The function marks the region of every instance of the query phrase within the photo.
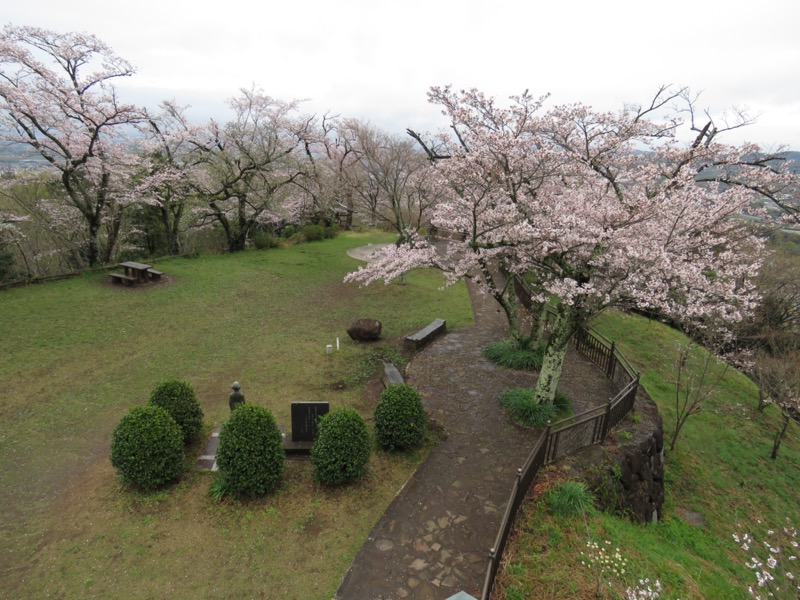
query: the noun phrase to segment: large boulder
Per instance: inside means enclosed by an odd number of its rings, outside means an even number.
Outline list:
[[[360,318],[355,320],[347,330],[347,332],[351,339],[358,341],[371,341],[379,339],[382,331],[382,325],[380,321],[370,318]]]

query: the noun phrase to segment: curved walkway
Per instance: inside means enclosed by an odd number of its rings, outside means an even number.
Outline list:
[[[407,382],[421,392],[428,414],[443,426],[449,437],[437,446],[396,496],[359,551],[340,585],[336,598],[344,600],[441,600],[463,591],[479,598],[485,573],[488,551],[494,542],[517,469],[523,464],[538,433],[513,425],[499,405],[498,398],[503,389],[533,386],[534,375],[496,366],[482,357],[481,350],[486,344],[503,338],[508,333],[505,319],[496,300],[469,285],[476,325],[444,335],[417,355],[407,369]],[[575,413],[606,401],[616,393],[602,373],[575,352],[568,353],[560,387],[572,397]]]

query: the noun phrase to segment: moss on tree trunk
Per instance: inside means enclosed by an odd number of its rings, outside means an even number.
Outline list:
[[[558,308],[558,314],[546,347],[541,370],[534,391],[534,400],[539,403],[551,405],[554,401],[555,395],[561,375],[564,361],[569,342],[581,324],[578,310],[571,306],[562,304]]]

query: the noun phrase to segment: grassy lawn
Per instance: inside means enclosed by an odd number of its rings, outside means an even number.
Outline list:
[[[313,484],[309,462],[289,460],[286,478],[277,493],[258,501],[214,503],[207,494],[213,475],[189,471],[179,485],[153,495],[141,495],[122,488],[108,459],[111,431],[129,407],[144,402],[159,379],[175,376],[191,382],[203,407],[207,430],[227,418],[229,383],[239,379],[248,402],[270,407],[279,423],[288,424],[292,400],[326,400],[333,406],[353,406],[370,418],[373,405],[365,388],[382,356],[404,360],[399,339],[441,316],[453,329],[473,322],[464,284],[441,291],[442,275],[424,271],[410,273],[407,285],[361,287],[342,284],[342,277],[361,263],[345,254],[348,247],[393,240],[380,234],[348,233],[331,240],[281,249],[189,259],[164,259],[155,263],[171,280],[143,290],[108,285],[103,273],[0,293],[0,416],[4,425],[0,435],[0,527],[0,594],[4,598],[42,597],[87,598],[331,598],[347,565],[377,519],[425,452],[395,457],[376,452],[367,479],[354,487],[329,491]],[[367,345],[353,343],[344,332],[352,320],[363,315],[382,320],[384,341]],[[341,350],[328,356],[324,349],[339,337]]]
[[[602,577],[613,586],[603,585],[601,598],[623,598],[625,588],[642,578],[659,579],[665,588],[662,598],[748,599],[747,586],[757,584],[753,572],[743,566],[748,558],[730,536],[743,528],[753,533],[762,533],[769,527],[783,526],[787,517],[795,526],[800,525],[800,438],[796,424],[791,424],[777,460],[769,459],[779,414],[773,406],[762,413],[757,412],[757,389],[749,379],[730,369],[706,410],[689,418],[674,452],[666,451],[664,520],[644,527],[606,514],[577,519],[555,518],[535,499],[528,504],[517,525],[517,537],[506,556],[508,563],[502,576],[504,589],[497,597],[513,599],[544,598],[562,599],[595,597],[595,571],[580,562],[588,540],[611,543],[629,562],[623,577]],[[597,330],[616,341],[625,356],[643,373],[642,383],[658,405],[664,421],[666,447],[675,426],[673,359],[683,336],[662,324],[636,316],[609,312],[596,325]],[[569,472],[554,470],[546,475],[552,479],[569,479]],[[701,514],[703,523],[693,523]]]

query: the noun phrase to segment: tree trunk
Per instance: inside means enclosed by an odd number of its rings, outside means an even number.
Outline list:
[[[239,234],[230,236],[228,240],[229,252],[233,252],[244,251],[246,247],[246,243],[247,237],[246,232],[240,232]]]
[[[558,315],[552,331],[546,348],[542,366],[534,391],[534,402],[546,404],[553,404],[569,342],[580,326],[579,318],[575,307],[561,304],[558,309]]]
[[[516,300],[512,289],[507,288],[504,294],[498,291],[494,295],[501,306],[506,316],[511,336],[520,348],[525,348],[527,344],[525,337],[522,333],[520,325]]]
[[[680,432],[685,422],[685,419],[679,419],[676,424],[676,427],[671,438],[670,451],[674,451]]]
[[[123,213],[123,209],[118,208],[116,214],[113,215],[107,226],[106,244],[103,253],[102,259],[104,264],[108,264],[111,262],[122,225]]]
[[[531,347],[537,348],[544,342],[547,322],[548,318],[548,302],[541,302],[538,307],[539,308],[536,321],[532,324],[531,333]]]
[[[778,454],[779,449],[789,423],[789,414],[784,411],[783,414],[783,420],[782,425],[776,435],[774,441],[771,456],[772,459],[776,459]]]
[[[100,259],[99,238],[100,224],[91,220],[88,224],[88,238],[86,252],[87,250],[86,260],[90,268],[98,265]]]
[[[770,404],[769,398],[764,394],[763,390],[759,386],[759,396],[758,405],[757,409],[762,413],[766,407]]]

